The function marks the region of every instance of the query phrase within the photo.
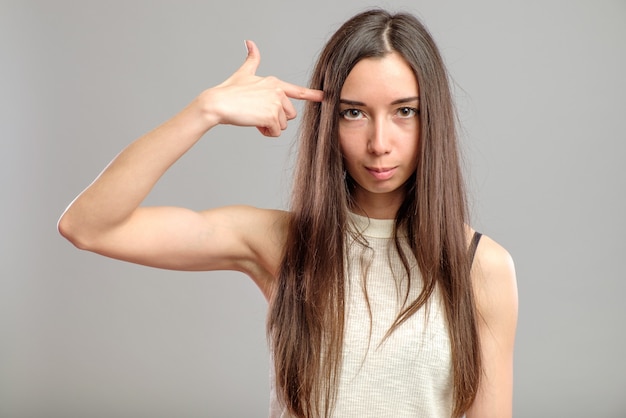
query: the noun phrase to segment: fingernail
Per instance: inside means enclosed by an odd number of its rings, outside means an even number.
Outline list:
[[[249,53],[248,40],[244,40],[244,44],[246,51],[247,56]]]

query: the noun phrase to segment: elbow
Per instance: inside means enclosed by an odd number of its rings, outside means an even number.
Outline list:
[[[61,236],[65,238],[77,248],[83,250],[90,250],[89,240],[87,239],[85,234],[81,233],[81,229],[73,220],[71,215],[66,212],[60,217],[57,223],[57,229]]]

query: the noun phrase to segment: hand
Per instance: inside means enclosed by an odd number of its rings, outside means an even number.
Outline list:
[[[234,74],[221,84],[206,91],[206,108],[217,117],[217,123],[241,126],[254,126],[265,136],[276,137],[280,135],[282,130],[286,130],[288,121],[294,119],[297,113],[290,99],[308,100],[319,102],[323,101],[323,92],[288,83],[274,77],[258,77],[256,72],[260,62],[260,52],[253,41],[245,41],[248,52],[247,58],[243,64]]]

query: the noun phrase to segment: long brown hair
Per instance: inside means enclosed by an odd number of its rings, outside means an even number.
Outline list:
[[[397,213],[395,223],[396,245],[410,280],[409,261],[414,256],[420,271],[424,291],[398,315],[390,333],[423,306],[438,288],[445,310],[451,344],[454,394],[453,417],[461,416],[470,406],[475,398],[481,374],[481,360],[465,228],[467,209],[457,147],[456,118],[447,73],[438,49],[426,28],[413,15],[401,13],[393,15],[383,10],[375,9],[358,14],[341,26],[328,42],[320,56],[312,76],[311,87],[325,91],[323,103],[308,102],[304,108],[292,197],[290,226],[278,280],[272,296],[268,320],[268,333],[275,365],[276,385],[279,397],[293,415],[300,417],[328,416],[332,410],[341,366],[344,325],[344,262],[348,212],[351,205],[350,178],[346,179],[338,138],[338,105],[341,88],[354,65],[364,58],[383,57],[393,51],[400,54],[413,69],[419,84],[421,125],[418,162],[415,174],[408,182],[406,197]],[[401,236],[406,236],[413,254],[405,254],[399,242]]]

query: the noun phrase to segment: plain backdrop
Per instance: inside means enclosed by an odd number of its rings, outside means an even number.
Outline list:
[[[438,42],[453,79],[463,133],[463,149],[475,227],[503,244],[515,258],[519,283],[520,309],[515,362],[514,417],[626,417],[626,327],[625,220],[626,0],[434,1],[234,1],[4,1],[0,2],[1,263],[0,296],[0,417],[7,418],[267,417],[269,360],[265,335],[266,301],[248,278],[235,272],[183,273],[137,266],[78,251],[56,233],[56,221],[66,206],[126,144],[176,113],[204,89],[219,83],[239,67],[245,56],[244,39],[255,39],[263,56],[259,74],[277,76],[293,83],[306,84],[312,66],[325,40],[346,19],[370,5],[409,11],[422,18]],[[263,138],[252,128],[220,127],[211,132],[164,176],[145,203],[188,206],[197,209],[240,203],[285,209],[288,199],[297,121],[278,139]]]

